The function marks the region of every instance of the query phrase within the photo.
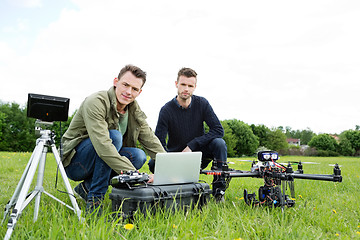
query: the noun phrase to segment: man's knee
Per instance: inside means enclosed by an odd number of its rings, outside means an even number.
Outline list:
[[[136,166],[133,166],[137,169],[140,169],[145,163],[147,161],[147,157],[144,151],[139,149],[138,158],[138,162],[137,160]]]
[[[215,157],[219,158],[219,160],[225,160],[227,155],[227,146],[225,141],[221,138],[216,138],[211,142],[210,147]]]
[[[227,146],[225,141],[223,140],[225,139],[219,138],[215,138],[212,142],[213,147],[219,150],[223,150],[227,151]]]
[[[129,159],[133,165],[137,170],[141,168],[147,160],[147,157],[144,151],[140,149],[136,148],[132,148],[132,150],[130,154],[130,156],[128,156]]]

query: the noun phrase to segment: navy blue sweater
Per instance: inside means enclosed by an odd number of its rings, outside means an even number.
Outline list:
[[[161,109],[159,115],[158,122],[156,127],[155,134],[158,137],[166,151],[171,152],[181,152],[187,145],[193,151],[198,151],[212,140],[215,138],[222,138],[224,134],[223,128],[219,120],[208,101],[203,97],[193,95],[192,98],[191,103],[187,109],[185,109],[178,104],[176,97],[165,104]],[[209,132],[205,134],[204,125],[204,121],[209,127]],[[166,138],[168,135],[168,140],[166,144]]]

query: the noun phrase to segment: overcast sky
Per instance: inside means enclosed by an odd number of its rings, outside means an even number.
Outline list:
[[[96,91],[109,89],[113,80],[125,64],[137,65],[147,72],[148,78],[142,92],[137,99],[147,116],[150,125],[154,130],[160,108],[176,94],[175,82],[178,70],[183,67],[191,67],[198,72],[198,84],[194,94],[203,96],[209,100],[220,120],[237,119],[249,124],[263,124],[268,127],[289,126],[295,130],[310,129],[316,133],[341,133],[360,124],[360,30],[360,1],[307,0],[303,1],[236,0],[232,1],[162,0],[104,1],[80,0],[0,0],[0,101],[5,102],[15,102],[25,106],[28,92],[70,98],[70,115],[79,107],[84,98]]]

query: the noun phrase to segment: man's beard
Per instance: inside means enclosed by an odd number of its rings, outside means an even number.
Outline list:
[[[187,99],[191,98],[192,94],[185,95],[185,96],[182,94],[178,94],[179,98],[183,100],[187,100]]]

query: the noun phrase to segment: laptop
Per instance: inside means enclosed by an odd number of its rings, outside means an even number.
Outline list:
[[[154,178],[152,185],[182,184],[180,183],[194,183],[199,181],[200,168],[202,156],[202,152],[171,152],[167,153],[158,153],[156,156]]]

